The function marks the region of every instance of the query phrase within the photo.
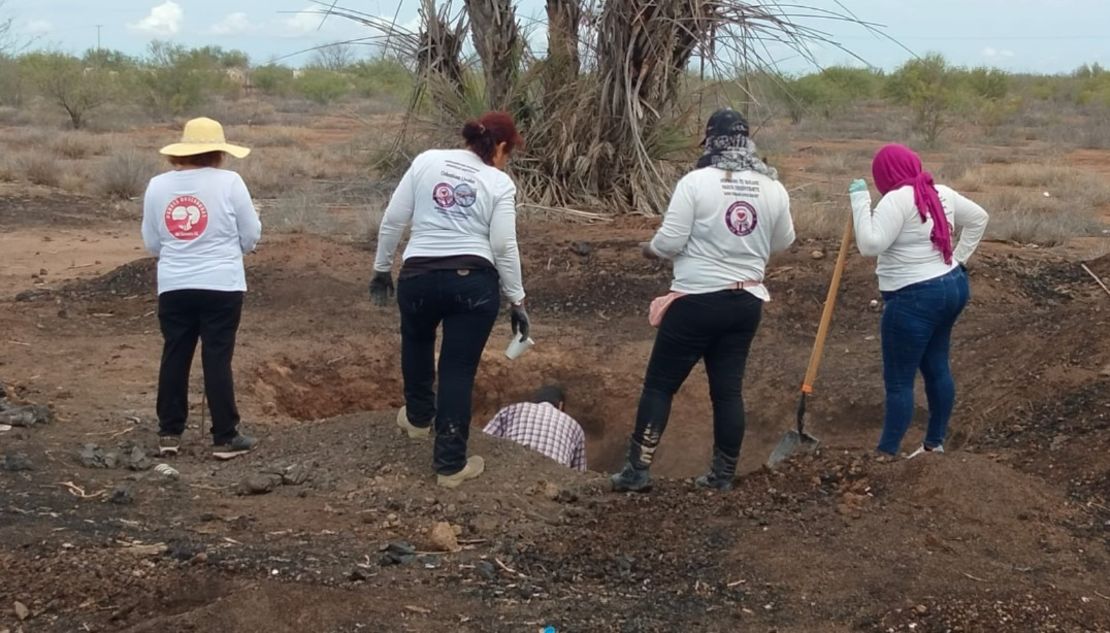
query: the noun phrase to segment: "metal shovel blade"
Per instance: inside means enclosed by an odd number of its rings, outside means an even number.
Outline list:
[[[794,455],[814,452],[820,446],[820,440],[808,433],[795,430],[787,431],[767,460],[767,466],[772,468]]]

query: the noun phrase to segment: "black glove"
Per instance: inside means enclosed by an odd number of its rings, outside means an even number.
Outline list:
[[[529,337],[530,327],[530,320],[523,304],[511,304],[510,308],[511,312],[511,325],[514,336],[519,335],[521,341],[525,340]]]
[[[369,295],[374,304],[380,307],[384,307],[388,304],[388,300],[394,295],[395,291],[394,283],[390,272],[375,272],[369,284]]]

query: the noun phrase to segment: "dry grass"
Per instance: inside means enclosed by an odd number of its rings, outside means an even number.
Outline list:
[[[10,183],[19,180],[20,174],[20,168],[19,161],[11,153],[6,153],[0,157],[0,182]]]
[[[239,172],[254,197],[261,198],[280,198],[303,188],[310,176],[310,170],[306,168],[303,157],[269,152],[258,152],[240,161],[235,161],[228,166]]]
[[[88,133],[72,131],[64,133],[54,140],[51,146],[54,151],[59,157],[72,160],[78,160],[103,154],[107,148],[103,141]]]
[[[322,235],[332,235],[337,233],[338,224],[326,207],[317,197],[305,192],[281,199],[267,206],[262,216],[267,229],[280,233],[306,233]]]
[[[160,163],[146,152],[130,149],[118,154],[113,155],[103,162],[95,187],[99,193],[115,199],[131,199],[142,194],[149,180],[158,172]]]
[[[22,157],[20,164],[21,171],[26,180],[36,185],[55,187],[60,184],[63,174],[63,168],[55,158],[37,153],[33,153]]]
[[[1057,198],[1050,198],[1013,190],[1004,190],[984,197],[983,202],[991,214],[991,220],[986,237],[992,239],[1047,246],[1058,245],[1073,237],[1099,234],[1102,227],[1096,216],[1087,209],[1083,209]]]

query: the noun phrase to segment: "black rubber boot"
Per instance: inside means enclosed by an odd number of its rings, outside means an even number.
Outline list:
[[[612,489],[616,492],[646,492],[651,489],[652,481],[649,472],[650,456],[645,455],[644,447],[633,439],[630,443],[628,461],[620,472],[611,476]]]
[[[738,458],[732,458],[715,448],[711,465],[709,472],[695,480],[695,484],[700,488],[713,489],[721,491],[732,490]]]

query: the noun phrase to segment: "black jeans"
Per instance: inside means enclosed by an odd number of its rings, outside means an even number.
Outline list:
[[[475,270],[443,270],[433,271],[399,281],[397,293],[401,316],[402,346],[402,369],[408,420],[415,426],[426,427],[435,419],[434,467],[438,474],[450,475],[462,470],[466,462],[474,382],[481,356],[500,309],[499,277],[494,269]],[[440,351],[438,397],[434,387],[436,378],[435,353],[437,329],[443,323],[443,342]]]
[[[633,451],[644,465],[649,464],[669,419],[673,397],[698,361],[704,358],[713,408],[714,447],[733,459],[739,456],[745,428],[745,417],[742,395],[742,382],[749,350],[760,323],[763,301],[744,290],[727,290],[719,292],[685,296],[675,301],[668,310],[659,328],[647,369],[633,436]]]
[[[158,299],[158,316],[164,341],[159,380],[157,406],[161,435],[180,435],[185,431],[188,413],[188,387],[190,370],[198,339],[202,342],[202,357],[205,391],[212,420],[211,434],[216,445],[236,437],[240,418],[235,399],[232,361],[245,293],[190,289],[161,293]]]

